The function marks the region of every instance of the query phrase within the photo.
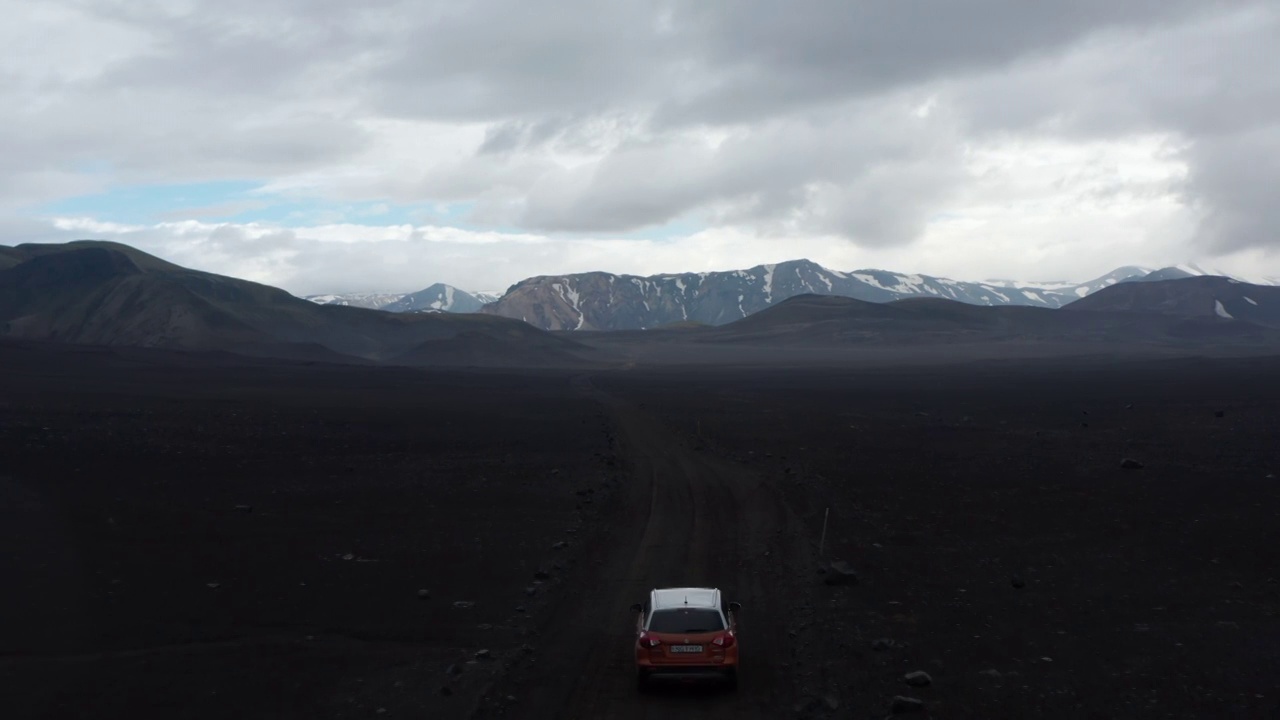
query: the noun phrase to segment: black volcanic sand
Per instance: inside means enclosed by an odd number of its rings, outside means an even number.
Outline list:
[[[894,368],[485,372],[305,365],[209,355],[0,345],[0,697],[6,718],[121,717],[585,717],[884,717],[895,694],[919,698],[934,717],[1273,717],[1280,713],[1280,377],[1275,359],[1026,360]],[[743,682],[737,692],[681,686],[638,693],[631,668],[631,604],[654,584],[716,584],[742,603]],[[847,560],[861,577],[857,585],[827,586],[819,569],[830,559]],[[909,687],[902,675],[921,669],[932,677],[928,687]],[[823,516],[830,509],[826,544],[819,553]],[[1145,464],[1141,470],[1121,470],[1124,456]]]

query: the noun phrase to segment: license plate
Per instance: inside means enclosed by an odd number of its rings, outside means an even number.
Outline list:
[[[672,653],[703,653],[703,645],[674,645],[670,647]]]

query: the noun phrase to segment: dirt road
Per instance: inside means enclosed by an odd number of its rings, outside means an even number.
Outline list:
[[[609,515],[618,520],[591,553],[583,586],[563,589],[564,598],[549,612],[535,662],[494,687],[493,696],[520,696],[507,709],[522,717],[597,718],[774,717],[796,697],[794,683],[787,670],[795,647],[788,639],[788,617],[807,597],[806,591],[787,592],[799,574],[813,579],[814,558],[803,527],[775,489],[745,467],[702,451],[695,438],[675,436],[632,400],[603,391],[586,378],[578,378],[575,387],[601,402],[615,426],[630,481],[619,493]],[[639,693],[632,661],[633,617],[627,608],[653,588],[666,586],[714,586],[744,605],[740,617],[742,660],[739,691],[679,685]]]

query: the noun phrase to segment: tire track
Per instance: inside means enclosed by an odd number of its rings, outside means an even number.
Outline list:
[[[604,393],[580,377],[574,385],[604,405],[619,435],[624,462],[632,480],[623,496],[608,548],[596,548],[600,555],[593,584],[578,595],[569,612],[559,612],[542,633],[550,639],[543,664],[554,666],[540,671],[517,714],[529,717],[646,719],[651,718],[777,718],[795,695],[795,683],[774,663],[793,654],[787,631],[792,583],[785,581],[814,567],[801,524],[776,491],[745,467],[696,451],[652,417],[621,398]],[[632,617],[627,608],[655,586],[716,585],[742,604],[743,654],[740,689],[731,693],[714,688],[661,688],[643,695],[636,690],[632,657]]]

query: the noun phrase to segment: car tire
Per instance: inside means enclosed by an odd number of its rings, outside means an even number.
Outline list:
[[[736,691],[738,688],[738,674],[736,669],[731,669],[726,672],[725,680],[726,682],[726,689],[730,691]]]
[[[636,676],[636,683],[637,691],[643,693],[647,692],[649,688],[649,673],[643,669],[638,669]]]

